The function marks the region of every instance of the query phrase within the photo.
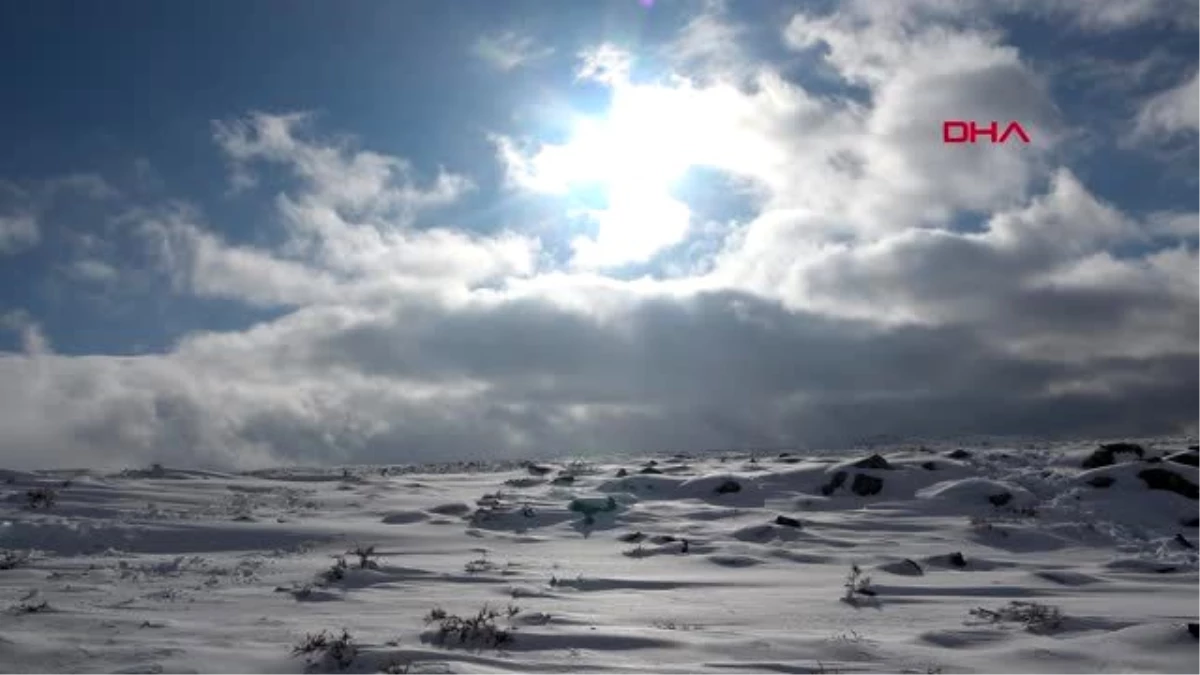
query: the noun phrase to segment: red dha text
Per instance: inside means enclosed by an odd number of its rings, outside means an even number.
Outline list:
[[[976,143],[979,137],[986,137],[994,144],[1004,144],[1014,133],[1023,143],[1030,144],[1030,137],[1018,122],[1011,120],[1001,133],[998,122],[992,121],[984,127],[973,121],[949,120],[943,122],[943,143]]]

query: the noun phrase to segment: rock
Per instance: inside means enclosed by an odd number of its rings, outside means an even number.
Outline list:
[[[669,535],[657,535],[651,538],[651,542],[657,544],[661,545],[677,541],[676,537]]]
[[[629,476],[628,471],[624,468],[620,468],[617,473],[616,476],[618,478],[623,478]]]
[[[774,522],[776,525],[786,526],[796,528],[801,527],[801,522],[796,519],[782,515],[778,515]]]
[[[1181,520],[1181,524],[1187,527],[1195,527],[1200,526],[1200,518],[1194,517],[1192,518]]]
[[[872,496],[879,493],[883,487],[883,480],[875,477],[864,474],[856,474],[850,488],[853,493],[860,496]]]
[[[1200,452],[1200,445],[1188,445],[1188,450],[1195,452]]]
[[[780,458],[778,461],[785,464],[793,464],[800,463],[803,459],[800,457],[788,457],[784,458]]]
[[[821,492],[824,496],[829,496],[844,484],[848,474],[844,471],[837,471],[832,477],[830,482],[820,488]]]
[[[1188,540],[1181,534],[1177,533],[1175,536],[1174,541],[1178,544],[1188,549],[1196,549],[1195,545]]]
[[[645,539],[645,535],[639,531],[624,534],[619,537],[619,541],[630,543],[636,543]]]
[[[530,464],[526,467],[528,472],[532,475],[537,476],[543,476],[552,471],[553,470],[549,467],[540,466],[535,464]]]
[[[936,462],[930,461],[926,461],[928,462],[924,462],[920,465],[924,470],[934,471],[940,469]]]
[[[910,567],[918,576],[923,576],[924,572],[920,565],[912,559],[907,558],[903,560],[903,563]]]
[[[639,471],[639,474],[654,475],[661,475],[663,472],[651,466],[647,466]]]
[[[575,481],[575,475],[560,475],[554,479],[553,478],[552,484],[557,485],[572,485]]]
[[[1116,461],[1116,454],[1135,454],[1139,459],[1144,457],[1144,449],[1139,445],[1131,443],[1113,443],[1111,444],[1103,444],[1083,461],[1082,468],[1089,469],[1113,465]]]
[[[1163,457],[1154,456],[1148,457],[1143,460],[1144,462],[1154,464],[1160,463],[1163,461]]]
[[[878,454],[874,454],[866,458],[854,462],[852,466],[856,468],[884,470],[890,470],[894,468],[885,458]]]
[[[1097,488],[1107,488],[1115,483],[1115,477],[1104,475],[1098,475],[1090,478],[1087,482],[1088,485]]]
[[[947,555],[947,560],[950,565],[960,568],[965,568],[967,564],[965,558],[961,552],[955,552]]]
[[[1010,502],[1013,496],[1008,492],[1000,492],[1002,493],[995,494],[988,497],[988,500],[993,506],[1000,507],[1004,506]]]
[[[714,491],[718,494],[728,494],[740,492],[742,488],[740,484],[735,480],[729,479],[718,486]]]
[[[1193,452],[1183,452],[1166,457],[1167,461],[1190,466],[1197,467],[1200,463],[1200,455]]]
[[[648,467],[653,467],[658,465],[658,461],[652,459],[648,461],[644,464]]]
[[[964,460],[969,458],[973,455],[969,452],[964,449],[959,448],[952,451],[946,454],[946,457],[957,460]]]
[[[1167,490],[1194,500],[1198,500],[1198,489],[1196,485],[1185,478],[1169,470],[1160,468],[1145,469],[1138,473],[1138,477],[1145,482],[1148,488],[1154,490]]]
[[[1200,623],[1190,622],[1187,625],[1187,629],[1190,634],[1195,638],[1200,639]]]

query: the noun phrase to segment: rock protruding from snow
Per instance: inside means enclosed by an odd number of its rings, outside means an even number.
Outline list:
[[[1176,493],[1193,500],[1198,500],[1198,490],[1197,485],[1178,474],[1170,470],[1156,467],[1140,471],[1137,475],[1151,490],[1164,490]]]
[[[1117,462],[1117,455],[1124,454],[1131,454],[1140,459],[1144,457],[1145,453],[1144,449],[1138,444],[1121,442],[1102,445],[1085,458],[1082,464],[1082,468],[1089,469],[1112,465]]]
[[[1199,453],[1191,451],[1174,454],[1165,458],[1171,462],[1195,467],[1200,466],[1200,455]]]
[[[872,496],[878,494],[883,488],[884,483],[883,479],[860,473],[856,473],[850,488],[853,493],[860,496]]]
[[[851,465],[856,468],[882,470],[892,470],[893,466],[882,456],[878,454],[874,454],[855,462]]]

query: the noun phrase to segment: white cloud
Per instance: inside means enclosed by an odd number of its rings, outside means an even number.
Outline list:
[[[473,46],[473,53],[493,68],[506,72],[518,69],[548,58],[554,54],[554,49],[548,46],[539,45],[533,37],[510,30],[480,37]]]
[[[31,213],[18,213],[11,215],[0,215],[0,255],[9,255],[18,253],[32,247],[40,241],[40,231],[37,220]]]
[[[1137,115],[1134,132],[1135,138],[1152,139],[1170,136],[1179,132],[1200,130],[1200,73],[1194,72],[1189,79],[1175,87],[1157,94],[1144,102]]]

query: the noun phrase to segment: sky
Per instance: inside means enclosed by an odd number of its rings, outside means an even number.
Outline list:
[[[0,466],[16,468],[164,465],[239,469],[281,464],[411,462],[761,447],[845,447],[875,439],[1003,435],[1066,438],[1196,433],[1198,405],[1198,9],[1196,0],[928,0],[742,3],[696,0],[315,2],[20,1],[0,4],[0,353]],[[1030,141],[944,143],[944,121],[1018,123]]]

